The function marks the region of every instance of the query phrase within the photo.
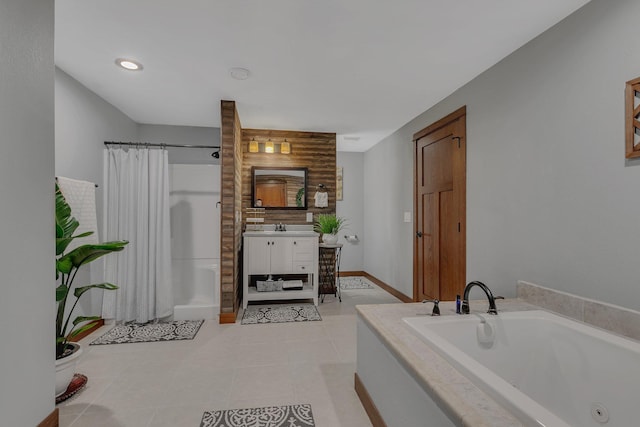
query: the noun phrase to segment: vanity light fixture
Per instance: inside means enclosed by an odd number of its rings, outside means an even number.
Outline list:
[[[283,154],[290,154],[290,143],[288,143],[286,139],[280,145],[280,153]]]
[[[252,153],[256,153],[259,152],[259,145],[255,138],[251,138],[253,139],[249,142],[249,149],[248,151]]]
[[[121,58],[117,58],[115,61],[116,65],[117,65],[127,70],[132,71],[140,71],[143,69],[143,65],[140,63],[136,61],[129,59]]]
[[[273,143],[270,138],[265,144],[265,153],[274,153],[274,143]]]

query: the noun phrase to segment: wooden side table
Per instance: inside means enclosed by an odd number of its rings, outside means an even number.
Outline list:
[[[319,243],[319,286],[318,290],[321,302],[324,302],[324,296],[327,294],[332,294],[338,298],[341,303],[341,294],[339,280],[340,259],[341,255],[342,244],[331,244]]]

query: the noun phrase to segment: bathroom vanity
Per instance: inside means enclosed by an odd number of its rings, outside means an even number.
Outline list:
[[[273,231],[248,231],[243,234],[243,308],[247,307],[249,301],[285,300],[302,299],[313,299],[315,305],[318,305],[318,233],[309,230]],[[307,274],[307,279],[302,290],[268,291],[259,292],[255,287],[250,286],[251,276],[256,275],[265,276],[269,275],[280,276],[290,274]]]

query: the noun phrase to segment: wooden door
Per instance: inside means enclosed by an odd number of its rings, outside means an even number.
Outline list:
[[[280,207],[287,206],[286,191],[286,183],[282,182],[268,182],[256,185],[256,200],[261,199],[263,207]]]
[[[431,299],[435,298],[446,301],[455,300],[456,296],[463,293],[466,276],[466,136],[466,110],[464,107],[414,135],[416,171],[415,184],[415,202],[414,287],[414,300]]]

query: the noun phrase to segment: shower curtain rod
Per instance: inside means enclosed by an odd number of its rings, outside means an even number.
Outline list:
[[[166,147],[189,148],[217,149],[220,149],[220,146],[210,146],[198,145],[176,144],[152,143],[132,142],[125,142],[105,141],[103,145],[123,145],[134,146],[157,147]]]

